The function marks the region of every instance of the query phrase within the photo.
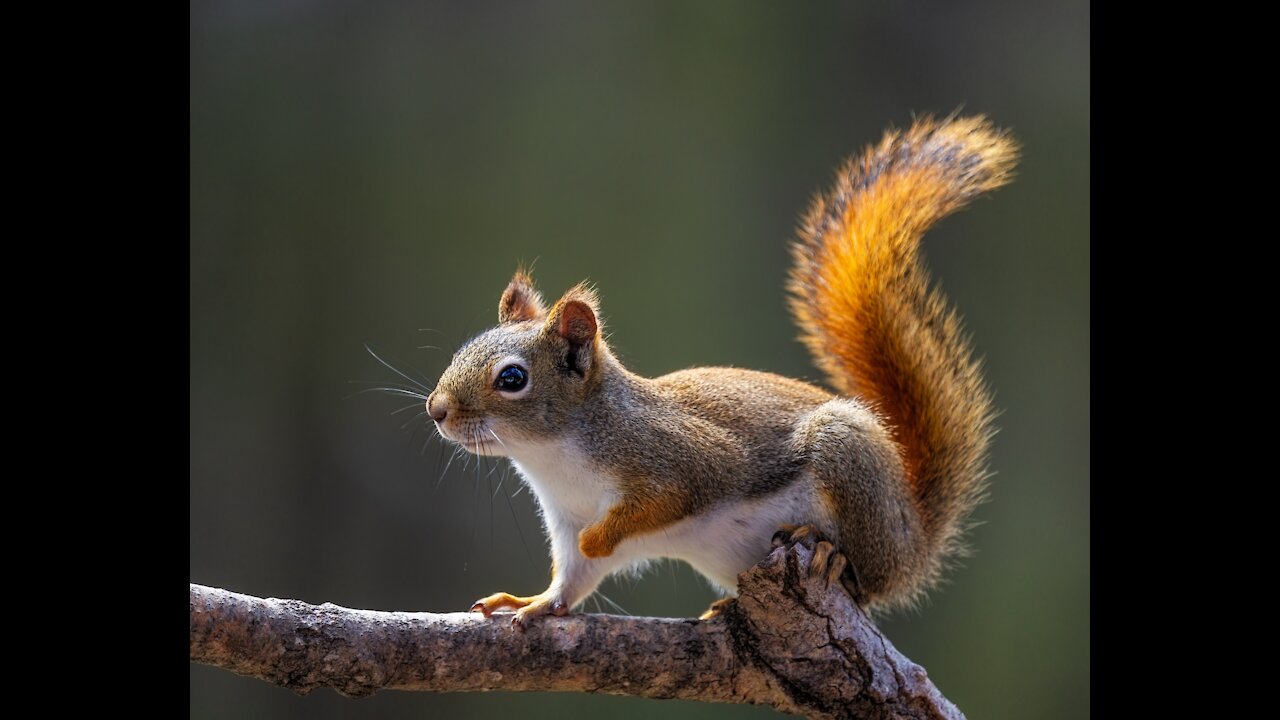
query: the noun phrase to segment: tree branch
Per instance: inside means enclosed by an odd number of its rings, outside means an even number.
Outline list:
[[[822,576],[807,573],[813,551],[810,542],[776,548],[767,560],[739,576],[739,598],[712,621],[592,615],[536,618],[525,633],[512,628],[506,615],[412,613],[353,610],[330,604],[315,606],[296,600],[263,599],[194,584],[190,588],[190,660],[258,678],[304,694],[318,687],[330,687],[349,697],[367,696],[380,689],[428,691],[523,690],[577,691],[715,702],[767,704],[785,712],[820,718],[963,718],[958,709],[940,694],[923,669],[900,654],[852,601],[839,582],[828,588]]]

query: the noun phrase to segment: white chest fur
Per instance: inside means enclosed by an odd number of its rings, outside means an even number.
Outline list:
[[[592,469],[585,455],[570,443],[521,446],[517,457],[512,458],[513,464],[534,493],[545,516],[550,511],[558,522],[566,522],[575,526],[575,532],[594,522],[604,514],[617,497],[615,486],[611,478]]]

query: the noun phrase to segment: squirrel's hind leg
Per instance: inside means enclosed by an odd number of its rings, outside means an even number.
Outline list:
[[[828,588],[835,582],[840,582],[859,605],[862,597],[855,571],[844,554],[838,551],[832,543],[824,539],[823,534],[813,525],[783,524],[772,538],[773,548],[800,543],[813,549],[813,556],[807,568],[809,575],[823,577]],[[726,597],[713,602],[698,619],[708,620],[719,616],[728,605],[736,601],[736,597]]]
[[[890,434],[871,411],[857,400],[835,399],[816,407],[799,425],[794,434],[795,451],[804,458],[817,495],[834,520],[835,537],[815,538],[815,562],[829,563],[836,549],[845,556],[848,565],[842,577],[859,605],[875,604],[899,595],[925,561],[923,533],[898,447]],[[803,541],[807,534],[803,526],[791,530],[790,542]],[[821,547],[828,541],[832,548]]]

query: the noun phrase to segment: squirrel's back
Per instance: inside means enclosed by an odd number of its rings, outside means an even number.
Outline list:
[[[960,541],[972,509],[983,497],[987,475],[987,452],[992,433],[993,403],[957,314],[931,282],[918,254],[921,236],[933,223],[964,206],[972,198],[1007,182],[1018,151],[1014,142],[982,117],[936,120],[926,117],[915,122],[907,131],[889,131],[881,142],[850,161],[839,171],[833,189],[816,199],[799,228],[790,280],[791,306],[806,345],[840,394],[862,398],[880,415],[898,443],[925,539],[925,566],[912,586],[887,604],[908,602],[937,581],[947,559],[964,552]]]

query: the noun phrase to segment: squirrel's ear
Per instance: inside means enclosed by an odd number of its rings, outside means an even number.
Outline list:
[[[550,312],[546,322],[545,331],[557,335],[567,341],[573,351],[572,356],[575,369],[584,373],[593,359],[596,342],[600,332],[598,316],[598,303],[595,293],[583,283],[566,292]],[[588,352],[578,352],[585,348]]]
[[[542,296],[534,289],[531,278],[525,270],[518,269],[501,297],[499,305],[499,323],[506,323],[540,319],[545,313]]]
[[[575,347],[591,344],[597,335],[598,327],[594,310],[587,303],[577,300],[570,300],[562,306],[557,325],[557,333]]]

